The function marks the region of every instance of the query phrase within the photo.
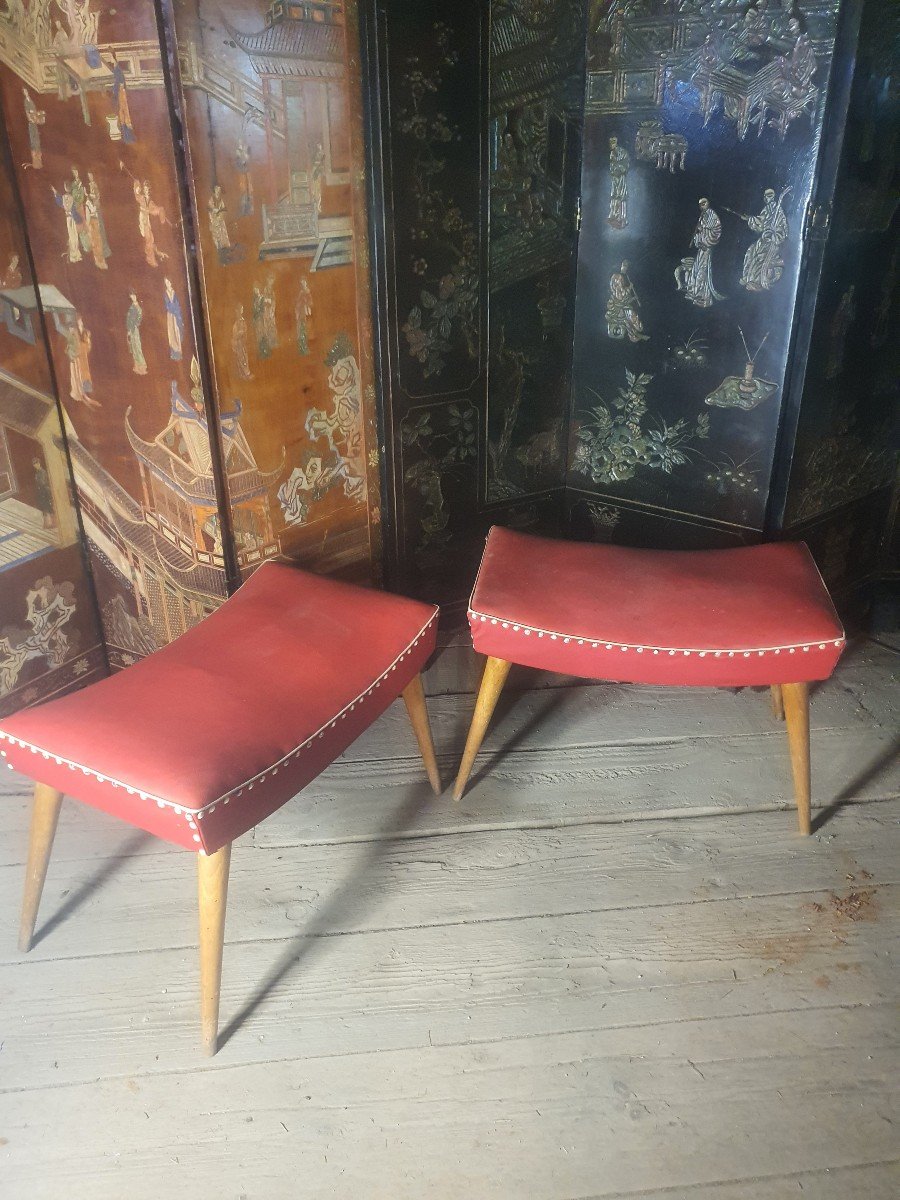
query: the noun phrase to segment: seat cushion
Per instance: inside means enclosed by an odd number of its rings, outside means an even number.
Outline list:
[[[550,540],[495,527],[490,532],[468,612],[474,647],[483,654],[526,665],[591,678],[649,684],[737,686],[811,681],[829,677],[844,646],[844,631],[807,546],[786,542],[722,550],[694,551],[658,551]]]
[[[172,842],[209,854],[258,823],[311,781],[387,708],[423,666],[435,646],[437,608],[399,597],[319,577],[291,566],[267,562],[222,607],[175,642],[124,671],[73,694],[14,715],[0,724],[0,749],[11,767]]]

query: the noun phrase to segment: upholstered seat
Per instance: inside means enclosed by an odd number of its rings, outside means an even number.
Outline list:
[[[658,551],[550,540],[495,527],[491,530],[468,609],[474,648],[483,654],[553,671],[622,682],[680,685],[737,686],[818,680],[830,676],[845,644],[842,626],[808,549],[802,543],[776,543],[724,550],[694,551]]]
[[[418,673],[436,644],[436,609],[420,603],[318,577],[289,566],[269,563],[260,568],[232,599],[186,635],[132,667],[86,689],[5,719],[0,727],[0,750],[11,766],[44,783],[186,848],[211,853],[257,824],[305,786],[354,741]]]
[[[284,804],[343,752],[400,694],[404,696],[434,790],[439,783],[419,673],[435,646],[438,612],[433,606],[319,577],[289,566],[267,563],[217,611],[173,643],[130,668],[81,691],[5,719],[0,727],[0,752],[8,765],[38,781],[20,945],[28,949],[63,792],[169,841],[200,853],[201,901],[223,908],[231,842]],[[212,1017],[204,1020],[204,1040],[209,1050],[216,1048]],[[221,928],[212,932],[221,952]]]
[[[490,532],[468,611],[474,647],[488,659],[455,790],[460,798],[511,662],[589,678],[641,684],[712,686],[771,685],[777,715],[787,715],[801,831],[810,832],[807,683],[830,676],[845,645],[843,628],[807,547],[798,542],[696,552],[635,549],[552,540],[494,527]]]

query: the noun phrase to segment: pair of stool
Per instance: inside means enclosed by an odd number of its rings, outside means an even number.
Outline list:
[[[232,842],[284,804],[341,754],[398,696],[403,695],[431,786],[441,790],[420,673],[436,645],[438,608],[316,576],[290,566],[268,562],[217,611],[177,641],[125,671],[76,693],[11,716],[0,728],[0,753],[9,765],[36,780],[19,945],[29,950],[62,799],[65,793],[198,854],[202,1043],[209,1055],[216,1050],[227,885]],[[806,546],[784,543],[722,551],[660,552],[553,541],[494,528],[490,534],[468,611],[474,647],[488,658],[454,794],[461,795],[512,662],[596,679],[645,684],[723,686],[770,685],[778,714],[786,716],[801,832],[810,832],[808,682],[829,677],[844,646],[843,630]]]

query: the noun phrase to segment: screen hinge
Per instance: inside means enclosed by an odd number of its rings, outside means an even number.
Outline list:
[[[574,222],[575,232],[580,231],[582,224],[582,202],[580,194],[576,200]]]
[[[829,232],[832,216],[832,206],[830,202],[822,205],[816,205],[809,201],[805,210],[802,234],[802,241],[813,239],[817,241],[826,241]]]

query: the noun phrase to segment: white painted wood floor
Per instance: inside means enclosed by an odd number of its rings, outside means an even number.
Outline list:
[[[5,770],[0,811],[0,1190],[3,1200],[148,1200],[213,1197],[217,1200],[592,1200],[603,1197],[895,1200],[900,1194],[900,1074],[897,959],[900,798],[895,648],[869,641],[850,648],[835,679],[815,691],[812,707],[813,787],[820,825],[809,840],[796,836],[786,740],[764,693],[620,687],[514,673],[463,804],[431,797],[399,703],[314,785],[234,847],[222,1001],[223,1047],[212,1061],[200,1057],[193,857],[72,802],[64,806],[32,954],[18,956],[15,943],[28,818],[28,783]],[[460,638],[427,673],[433,729],[448,786],[467,726],[477,668]]]

